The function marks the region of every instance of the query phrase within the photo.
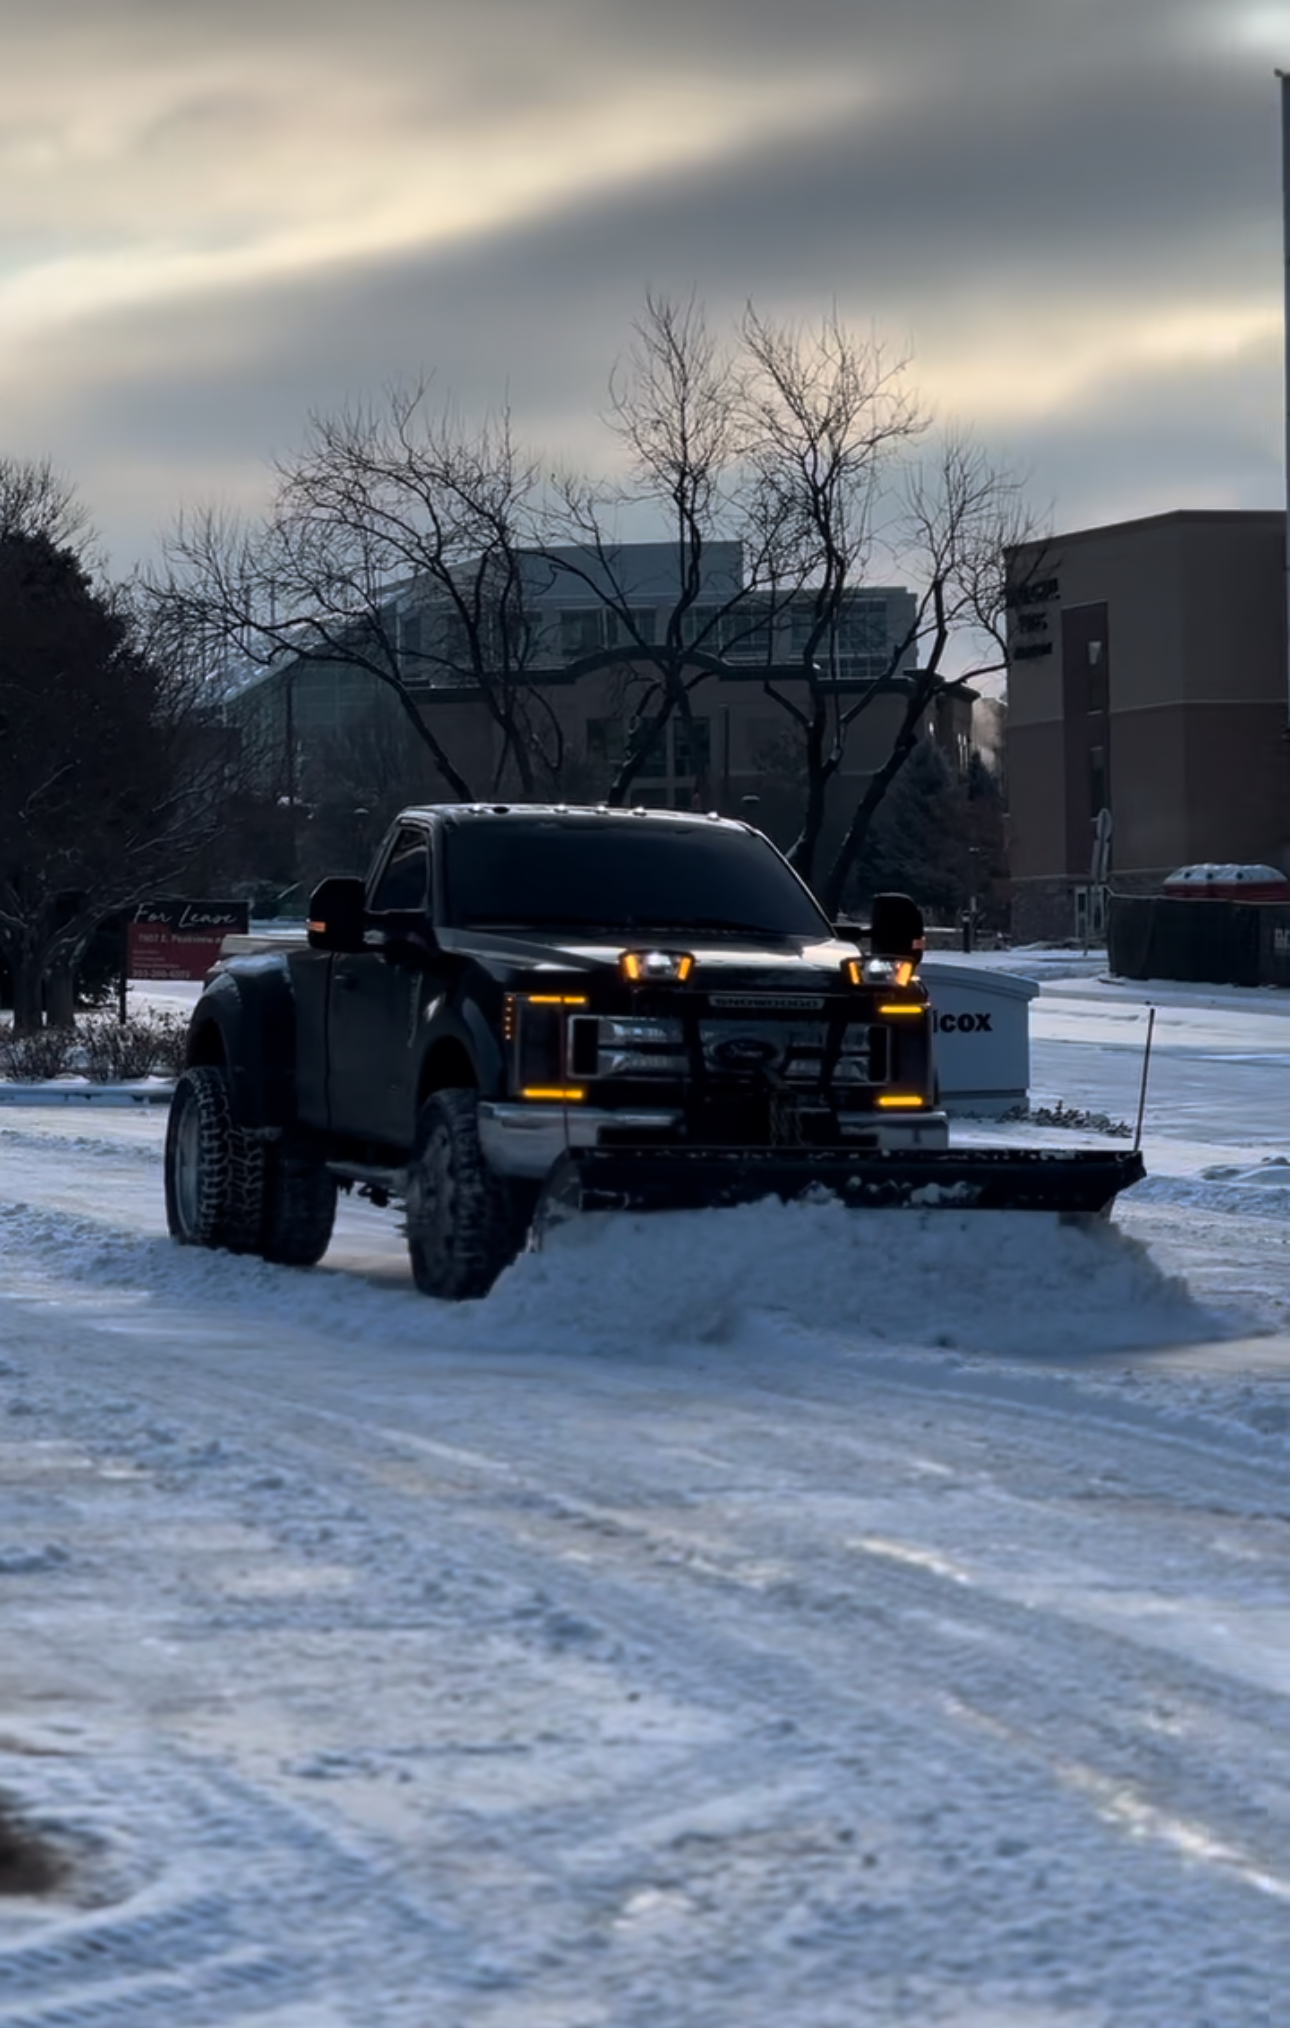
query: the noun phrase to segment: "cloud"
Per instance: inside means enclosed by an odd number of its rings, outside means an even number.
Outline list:
[[[799,0],[453,0],[373,0],[361,11],[323,0],[225,0],[219,9],[176,9],[171,0],[9,0],[0,116],[0,440],[9,450],[51,452],[80,476],[119,553],[146,542],[179,495],[258,496],[267,456],[298,439],[306,412],[431,365],[468,409],[510,395],[522,428],[573,456],[602,456],[593,417],[645,285],[700,295],[723,318],[752,296],[773,315],[816,316],[829,305],[915,349],[917,376],[939,403],[1031,457],[1043,496],[1120,499],[1131,513],[1173,480],[1263,505],[1279,452],[1280,176],[1276,87],[1250,54],[1268,43],[1267,8],[1217,0]]]

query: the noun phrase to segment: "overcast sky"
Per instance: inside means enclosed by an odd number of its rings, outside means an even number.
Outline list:
[[[603,456],[595,415],[645,288],[699,295],[718,320],[752,297],[764,312],[812,317],[829,307],[913,350],[923,392],[1030,470],[1035,504],[1063,528],[1178,506],[1270,506],[1283,502],[1281,165],[1276,64],[1290,65],[1289,0],[498,0],[5,0],[0,130],[0,452],[50,456],[76,479],[120,566],[145,555],[180,503],[262,499],[268,459],[299,441],[307,413],[428,368],[467,411],[509,397],[525,437],[563,455]]]

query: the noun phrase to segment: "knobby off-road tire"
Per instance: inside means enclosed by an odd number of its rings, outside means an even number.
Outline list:
[[[217,1066],[192,1066],[180,1075],[170,1107],[165,1150],[165,1189],[168,1230],[182,1244],[225,1249],[239,1253],[259,1251],[264,1211],[265,1143],[234,1124],[225,1072]]]
[[[481,1150],[478,1128],[478,1098],[473,1090],[454,1088],[433,1093],[420,1113],[415,1155],[409,1167],[406,1207],[407,1240],[414,1278],[421,1292],[450,1301],[483,1296],[522,1247],[532,1213],[534,1193],[488,1169]]]
[[[313,1155],[280,1142],[270,1146],[266,1155],[260,1252],[267,1261],[285,1265],[311,1268],[323,1257],[331,1240],[337,1203],[337,1181]]]

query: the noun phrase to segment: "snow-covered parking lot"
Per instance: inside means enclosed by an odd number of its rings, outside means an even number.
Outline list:
[[[579,1223],[519,1262],[485,1303],[449,1310],[413,1295],[394,1217],[347,1203],[325,1265],[310,1275],[174,1249],[163,1235],[160,1109],[0,1110],[0,1795],[64,1868],[51,1891],[0,1898],[2,2028],[336,2028],[1277,2028],[1290,2017],[1290,1020],[1281,996],[1161,991],[1146,1142],[1150,1175],[1106,1228],[956,1211],[848,1214],[830,1205]],[[1033,1009],[1034,1099],[1133,1117],[1145,995],[1054,971]],[[985,1138],[1082,1139],[992,1125]]]

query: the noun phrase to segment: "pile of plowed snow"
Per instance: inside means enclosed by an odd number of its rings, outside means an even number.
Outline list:
[[[768,1313],[863,1340],[1006,1352],[1059,1353],[1194,1341],[1220,1334],[1219,1322],[1192,1299],[1184,1283],[1163,1275],[1143,1246],[1106,1221],[1065,1222],[1043,1213],[882,1210],[851,1211],[839,1204],[765,1204],[701,1213],[587,1215],[554,1228],[540,1252],[523,1255],[480,1308],[490,1327],[511,1334],[573,1333],[585,1340],[614,1343],[652,1336],[671,1341],[720,1342],[737,1335],[742,1319]]]
[[[1197,1305],[1182,1282],[1165,1276],[1144,1246],[1105,1222],[1066,1223],[1042,1213],[848,1209],[832,1202],[790,1205],[768,1202],[736,1209],[685,1213],[584,1215],[550,1230],[540,1250],[523,1254],[481,1303],[431,1304],[411,1290],[336,1267],[309,1273],[195,1249],[55,1207],[0,1205],[0,1273],[10,1295],[96,1311],[103,1322],[152,1310],[208,1325],[225,1312],[253,1313],[265,1324],[363,1341],[528,1349],[730,1342],[754,1318],[773,1318],[855,1342],[1039,1355],[1193,1342],[1227,1334],[1231,1327]]]

